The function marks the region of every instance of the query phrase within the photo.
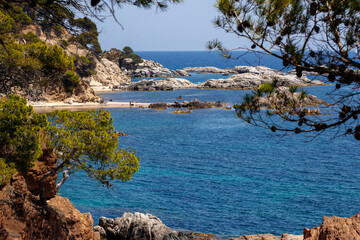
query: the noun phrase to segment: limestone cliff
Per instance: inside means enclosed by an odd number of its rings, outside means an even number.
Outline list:
[[[4,186],[0,191],[0,239],[9,240],[17,239],[21,240],[46,239],[100,239],[99,234],[93,232],[93,220],[90,213],[80,213],[67,198],[61,197],[56,195],[56,175],[49,177],[45,183],[47,201],[48,205],[47,210],[43,211],[43,207],[40,203],[39,196],[38,180],[43,174],[56,165],[56,157],[49,151],[45,150],[43,155],[32,169],[27,177],[17,174],[12,177],[11,182]]]

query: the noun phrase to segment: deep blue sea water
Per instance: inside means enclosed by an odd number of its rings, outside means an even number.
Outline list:
[[[110,190],[100,187],[81,173],[72,176],[61,189],[61,194],[69,198],[81,212],[91,212],[96,224],[99,216],[114,217],[121,216],[123,212],[146,212],[157,216],[169,227],[216,234],[223,237],[239,236],[245,234],[268,233],[279,235],[284,232],[301,235],[304,227],[310,228],[321,224],[323,216],[351,216],[360,211],[360,196],[359,143],[351,137],[343,137],[329,140],[336,132],[326,132],[309,142],[312,138],[307,135],[295,135],[284,137],[273,136],[271,132],[248,125],[236,117],[233,110],[215,109],[194,110],[193,114],[173,115],[170,109],[164,111],[124,108],[126,109],[110,109],[116,130],[130,134],[120,138],[120,147],[136,149],[141,162],[140,170],[129,183],[115,183],[115,189]],[[174,102],[178,96],[183,96],[185,101],[194,99],[214,101],[226,101],[230,104],[239,102],[247,91],[239,90],[211,90],[188,89],[163,92],[117,92],[104,95],[107,100],[122,101],[157,102]],[[236,62],[229,62],[214,53],[198,52],[144,52],[139,54],[144,58],[154,60],[173,70],[189,66],[214,66],[223,68],[247,64],[240,60]],[[305,88],[311,93],[326,99],[326,93],[334,86],[322,86]],[[269,59],[260,63],[281,70],[279,61]],[[194,75],[192,81],[205,81],[208,75]],[[247,62],[257,61],[257,57],[247,54]]]

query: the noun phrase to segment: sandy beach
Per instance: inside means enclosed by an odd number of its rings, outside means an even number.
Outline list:
[[[30,103],[28,104],[33,106],[35,112],[50,112],[56,110],[63,110],[80,111],[92,109],[105,108],[144,108],[148,107],[150,103],[146,103],[132,102],[119,102],[107,102],[103,103],[91,102],[81,103],[75,102],[71,103],[63,102],[28,102]]]

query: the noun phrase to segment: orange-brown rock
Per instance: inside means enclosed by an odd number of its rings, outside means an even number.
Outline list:
[[[26,179],[27,186],[30,192],[37,196],[40,192],[39,189],[39,182],[42,176],[47,172],[56,167],[56,155],[50,150],[46,149],[43,150],[43,154],[36,163],[34,167],[30,170]],[[55,173],[49,176],[44,180],[45,194],[46,199],[49,199],[55,196],[57,193],[56,183],[57,179],[57,174]]]
[[[360,213],[359,213],[349,218],[344,218],[333,216],[335,217],[331,217],[323,216],[323,223],[319,227],[315,227],[311,229],[304,228],[304,240],[339,240],[337,239],[351,240],[360,239]]]
[[[95,239],[100,238],[100,235],[96,236],[94,235],[93,226],[93,219],[90,213],[80,213],[80,211],[76,209],[72,203],[66,197],[56,196],[48,201],[49,207],[53,209],[61,218],[61,220],[67,227],[67,231],[69,231],[69,235],[74,239]]]
[[[0,239],[9,240],[20,239],[18,240],[51,239],[64,240],[71,239],[100,239],[99,234],[93,232],[93,219],[89,213],[81,214],[73,205],[69,200],[63,197],[56,196],[47,201],[48,205],[45,211],[40,202],[36,180],[40,178],[39,174],[43,173],[56,164],[56,158],[50,152],[44,151],[44,155],[42,158],[30,172],[32,180],[26,179],[18,174],[14,175],[9,183],[0,189]],[[49,197],[57,191],[51,188],[56,188],[56,177],[49,179],[45,185],[48,187],[50,192]]]

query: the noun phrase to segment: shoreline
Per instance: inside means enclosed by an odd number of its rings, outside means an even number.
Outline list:
[[[29,102],[28,104],[33,106],[34,111],[39,113],[40,112],[49,112],[57,110],[69,110],[73,111],[84,110],[96,109],[107,108],[147,108],[150,104],[151,103],[127,102],[107,102],[103,103],[93,102],[80,103],[74,102],[75,103],[59,102]]]

